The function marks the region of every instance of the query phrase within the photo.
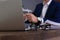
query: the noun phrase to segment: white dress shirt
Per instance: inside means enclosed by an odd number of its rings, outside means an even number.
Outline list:
[[[52,1],[53,0],[48,0],[50,1],[45,4],[43,3],[44,6],[43,7],[42,12],[40,17],[38,17],[38,20],[41,21],[41,25],[45,24],[44,23],[44,19],[43,18],[45,17],[48,7]],[[45,22],[46,23],[52,24],[51,25],[51,29],[60,29],[60,23],[55,22],[47,19]]]
[[[41,20],[41,24],[45,23],[44,22],[43,18],[45,17],[48,7],[52,1],[53,0],[49,0],[45,5],[43,1],[43,6],[44,4],[42,11],[40,18],[39,16],[38,19],[40,22]]]

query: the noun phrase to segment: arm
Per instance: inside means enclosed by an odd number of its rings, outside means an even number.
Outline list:
[[[56,11],[54,15],[54,19],[52,20],[46,19],[46,21],[44,22],[51,24],[60,26],[60,5],[59,7],[60,3],[56,8]]]

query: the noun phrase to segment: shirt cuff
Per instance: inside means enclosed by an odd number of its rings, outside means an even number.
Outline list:
[[[45,23],[44,22],[43,18],[39,17],[38,16],[38,21],[41,21],[41,24]]]

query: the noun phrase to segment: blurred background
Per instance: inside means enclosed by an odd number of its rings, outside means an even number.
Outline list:
[[[37,4],[42,2],[44,0],[22,0],[23,8],[25,9],[29,9],[33,11],[34,11],[35,8]],[[60,2],[60,0],[57,0],[55,1]]]
[[[41,3],[43,1],[41,0],[22,0],[23,6],[23,8],[32,10],[32,12],[35,8],[36,4]]]

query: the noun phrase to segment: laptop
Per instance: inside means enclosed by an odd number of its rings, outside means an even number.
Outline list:
[[[25,26],[23,18],[22,5],[22,0],[0,0],[0,30],[24,30],[25,28]]]

